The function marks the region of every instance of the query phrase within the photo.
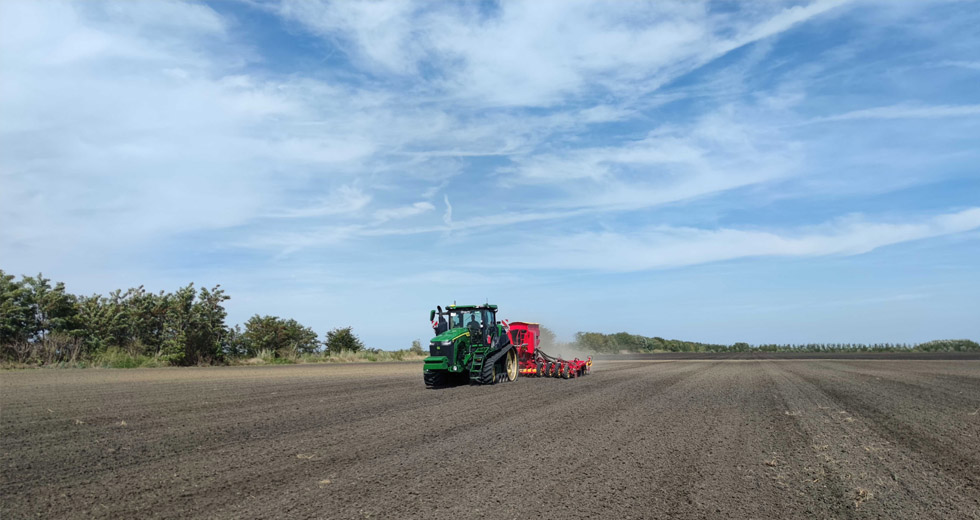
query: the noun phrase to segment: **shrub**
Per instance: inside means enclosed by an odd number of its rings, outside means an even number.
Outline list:
[[[362,350],[364,346],[360,339],[352,333],[352,327],[336,328],[327,333],[327,339],[325,343],[328,351],[331,355],[338,354],[346,351],[355,352]]]
[[[315,332],[311,329],[302,325],[293,319],[285,320],[278,317],[255,315],[246,322],[244,332],[239,332],[237,326],[229,336],[229,355],[256,357],[263,351],[271,352],[275,357],[295,357],[316,352],[320,346]]]

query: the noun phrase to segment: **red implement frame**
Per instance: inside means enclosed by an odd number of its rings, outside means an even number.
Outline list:
[[[568,379],[586,375],[590,373],[592,362],[591,356],[586,360],[575,359],[570,361],[549,355],[539,349],[540,325],[536,323],[520,322],[511,322],[508,327],[508,334],[512,344],[516,346],[518,353],[519,369],[520,375],[535,377],[554,377]]]

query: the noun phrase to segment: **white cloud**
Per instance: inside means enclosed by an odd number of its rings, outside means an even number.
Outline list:
[[[416,72],[416,62],[425,55],[417,39],[426,34],[414,24],[412,15],[415,8],[411,2],[313,2],[298,0],[286,0],[280,3],[277,10],[280,16],[300,23],[329,40],[340,36],[355,43],[351,58],[367,65],[377,64],[389,71],[405,74]]]
[[[379,210],[375,212],[374,217],[377,222],[385,222],[391,220],[400,220],[426,213],[434,210],[435,206],[431,203],[422,201],[423,202],[417,202],[409,206],[396,207]]]
[[[634,97],[657,89],[667,81],[749,43],[776,35],[849,2],[841,0],[820,1],[780,9],[779,4],[746,7],[735,17],[714,16],[702,3],[677,1],[642,4],[570,1],[505,2],[488,14],[474,5],[427,4],[423,7],[400,1],[363,3],[286,0],[279,9],[280,15],[348,49],[356,63],[401,74],[416,72],[422,63],[441,66],[442,78],[427,87],[480,106],[551,106],[595,89]]]
[[[955,213],[939,215],[920,222],[893,223],[871,222],[856,218],[831,223],[809,230],[775,232],[724,228],[712,229],[660,226],[633,232],[601,232],[579,233],[541,240],[540,253],[532,257],[509,259],[512,266],[539,269],[567,269],[629,272],[692,265],[740,258],[772,256],[803,257],[862,254],[889,245],[980,229],[980,208],[971,208]]]
[[[803,5],[794,5],[775,12],[767,18],[742,28],[735,36],[718,44],[719,52],[723,53],[756,41],[776,35],[806,21],[852,2],[852,0],[819,0]]]
[[[980,61],[949,60],[945,60],[940,63],[940,65],[952,67],[958,67],[973,70],[980,70]]]
[[[301,218],[320,217],[332,215],[343,215],[353,213],[365,207],[371,200],[371,196],[357,188],[349,186],[342,186],[326,197],[321,199],[314,203],[307,206],[285,208],[278,212],[272,213],[268,216],[275,218]]]
[[[250,92],[200,75],[204,60],[196,45],[216,39],[224,46],[223,24],[215,13],[205,6],[177,3],[147,4],[142,11],[133,4],[121,5],[3,2],[0,32],[0,77],[0,171],[5,186],[1,193],[5,238],[15,241],[27,256],[33,248],[40,258],[54,249],[69,249],[84,244],[93,249],[152,235],[168,229],[208,228],[241,222],[261,203],[259,193],[269,188],[239,161],[241,150],[248,149],[248,133],[231,131],[247,113],[235,103]],[[163,70],[183,70],[183,78],[165,74]],[[239,105],[255,105],[254,99]]]
[[[783,174],[792,164],[791,153],[761,151],[755,128],[705,116],[701,125],[601,147],[575,145],[576,152],[536,152],[541,144],[592,125],[637,117],[634,97],[722,52],[701,40],[727,41],[721,30],[750,39],[765,37],[819,12],[808,9],[763,32],[751,28],[783,11],[776,9],[749,13],[751,21],[730,31],[701,6],[682,2],[652,6],[609,4],[507,3],[496,16],[484,16],[465,6],[285,2],[278,12],[328,39],[349,41],[355,68],[370,62],[377,72],[413,76],[408,91],[378,82],[332,83],[303,74],[280,76],[257,73],[246,64],[256,50],[231,40],[229,22],[207,6],[174,2],[115,4],[4,3],[3,49],[11,49],[2,72],[18,81],[0,83],[0,134],[3,138],[0,174],[11,178],[2,196],[3,218],[25,221],[6,235],[44,256],[44,244],[147,239],[209,229],[243,226],[263,217],[317,218],[354,215],[382,192],[360,193],[337,201],[329,186],[349,185],[359,178],[389,186],[422,181],[419,192],[463,173],[463,157],[513,156],[515,177],[501,176],[503,181],[559,185],[574,177],[587,181],[573,188],[556,190],[529,209],[516,201],[489,220],[517,223],[575,214],[582,205],[601,212],[636,209],[744,186]],[[484,114],[478,105],[553,104],[597,86],[615,93],[610,102],[580,103],[535,115],[503,109]],[[397,204],[380,199],[374,218],[384,221],[428,213],[419,207],[383,209]],[[414,77],[421,63],[442,71],[431,80]],[[369,233],[407,233],[432,225],[400,230],[362,228]],[[460,230],[484,227],[479,219],[461,221]],[[452,226],[452,209],[446,196],[445,224]],[[333,242],[337,233],[311,232]],[[566,213],[538,210],[539,206],[565,209]],[[23,214],[44,214],[43,218],[20,220]],[[64,189],[44,189],[56,183]]]
[[[368,204],[370,196],[358,190],[332,192],[330,187],[350,183],[360,175],[396,168],[379,149],[398,153],[417,141],[436,141],[442,132],[452,132],[456,123],[443,114],[444,123],[434,129],[429,123],[439,120],[440,110],[402,108],[399,100],[385,91],[334,85],[301,75],[278,77],[255,73],[241,61],[254,52],[243,43],[230,42],[224,19],[206,6],[180,2],[108,3],[62,3],[2,2],[0,21],[0,78],[0,158],[2,243],[15,246],[26,264],[54,255],[54,251],[82,247],[109,252],[119,245],[152,242],[190,232],[244,225],[264,217],[320,217],[351,214]],[[404,178],[453,175],[454,170],[421,163],[409,168]]]
[[[903,104],[861,109],[839,114],[815,119],[810,122],[824,122],[858,120],[879,119],[925,119],[959,117],[968,117],[980,115],[980,104],[974,105],[939,105],[927,106]]]
[[[591,207],[598,211],[616,211],[640,209],[717,193],[788,176],[794,173],[802,159],[800,144],[773,130],[771,109],[728,106],[685,126],[667,125],[654,129],[643,139],[602,147],[580,147],[562,152],[513,158],[516,167],[504,169],[500,176],[505,184],[544,184],[553,186],[563,197],[542,200],[539,206],[580,208]]]
[[[453,228],[452,211],[452,206],[449,199],[448,194],[444,194],[445,211],[443,215],[443,221],[447,227]]]

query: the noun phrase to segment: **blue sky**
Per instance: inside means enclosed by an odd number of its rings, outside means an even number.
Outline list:
[[[0,267],[13,274],[43,273],[81,294],[142,285],[152,290],[221,283],[233,298],[226,304],[233,324],[257,313],[292,317],[320,332],[349,324],[371,347],[400,348],[429,334],[427,309],[453,302],[497,302],[509,319],[543,322],[567,340],[577,331],[628,332],[713,342],[911,342],[954,337],[980,338],[980,16],[978,2],[813,1],[809,2],[488,2],[480,3],[338,2],[36,2],[0,1]]]

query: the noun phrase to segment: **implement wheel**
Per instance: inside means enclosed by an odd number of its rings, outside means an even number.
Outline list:
[[[516,349],[511,348],[505,355],[505,371],[506,379],[509,383],[515,381],[518,377],[518,362]]]

